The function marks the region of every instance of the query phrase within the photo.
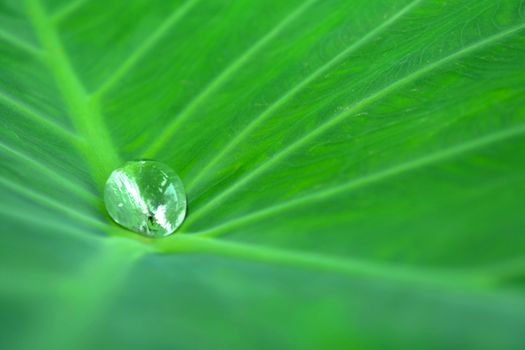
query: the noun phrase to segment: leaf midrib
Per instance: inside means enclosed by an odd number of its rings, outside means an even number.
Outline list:
[[[65,102],[74,125],[85,141],[80,148],[90,168],[93,179],[100,190],[110,172],[122,162],[112,143],[110,135],[99,111],[98,101],[91,99],[75,71],[66,52],[50,17],[39,0],[26,0],[30,20],[44,49],[43,55],[50,71],[54,77]]]

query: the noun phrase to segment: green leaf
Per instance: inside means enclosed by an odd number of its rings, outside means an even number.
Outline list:
[[[137,0],[129,1],[1,0],[0,5],[0,278],[0,349],[186,348],[195,349],[519,349],[525,347],[525,220],[523,199],[525,195],[525,2],[520,0],[412,0],[304,0],[272,1]],[[181,176],[188,192],[189,215],[178,233],[165,239],[148,240],[116,226],[106,214],[100,194],[108,174],[126,160],[150,158],[167,163]]]

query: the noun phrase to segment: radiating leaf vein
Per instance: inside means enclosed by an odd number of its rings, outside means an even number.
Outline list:
[[[59,186],[69,190],[72,193],[76,193],[93,204],[97,204],[100,202],[99,198],[92,193],[86,190],[80,183],[72,181],[47,165],[32,157],[20,151],[13,148],[2,142],[0,142],[0,149],[31,165],[36,170],[43,174],[48,178],[54,181]]]
[[[211,236],[216,237],[225,234],[230,229],[246,223],[272,215],[279,214],[293,208],[326,199],[341,193],[389,179],[407,172],[414,171],[433,164],[444,161],[492,144],[523,136],[525,133],[525,125],[518,125],[508,129],[495,132],[442,150],[417,159],[408,161],[383,170],[354,179],[344,184],[324,189],[304,196],[271,206],[229,221],[225,223],[205,231],[199,234],[206,236]]]
[[[195,177],[191,178],[187,184],[187,188],[189,192],[200,183],[200,180],[206,178],[219,162],[242,142],[257,127],[276,111],[283,106],[312,82],[323,75],[354,52],[370,41],[409,12],[421,2],[421,0],[415,0],[390,17],[357,41],[345,49],[314,71],[303,80],[288,90],[284,94],[265,109],[261,114],[256,117],[234,137],[218,152],[206,164]]]
[[[36,47],[33,45],[27,42],[0,28],[0,39],[1,39],[20,49],[33,56],[34,56],[38,57],[41,53],[41,52],[40,48]]]
[[[93,97],[98,98],[108,91],[124,77],[128,74],[131,69],[148,53],[152,50],[159,41],[182,19],[199,0],[188,0],[185,4],[172,13],[159,27],[156,31],[149,36],[133,53],[131,53],[127,60],[108,77],[105,82],[100,85],[92,94]]]
[[[89,1],[90,0],[73,0],[68,2],[51,15],[52,20],[56,23],[61,21],[67,18],[76,11]]]
[[[345,111],[330,118],[317,128],[309,132],[276,154],[270,159],[242,177],[225,190],[210,200],[203,206],[194,212],[192,216],[185,224],[189,227],[207,212],[215,207],[243,186],[248,183],[298,149],[311,141],[364,107],[394,92],[398,89],[412,82],[430,72],[465,55],[473,52],[486,46],[497,42],[524,29],[525,24],[523,23],[504,31],[498,33],[480,41],[463,48],[445,57],[430,63],[364,98],[356,103]]]
[[[157,136],[153,142],[144,153],[144,157],[154,157],[167,143],[173,135],[179,126],[183,124],[201,104],[205,101],[214,93],[237,71],[247,62],[252,58],[266,45],[273,39],[287,26],[296,19],[317,0],[309,0],[301,5],[285,18],[264,36],[252,45],[242,54],[232,62],[197,95],[185,107],[163,130],[161,135]]]
[[[45,116],[41,113],[36,111],[22,102],[9,95],[6,94],[0,91],[0,101],[14,110],[29,118],[33,121],[39,124],[45,128],[50,130],[59,135],[73,144],[77,144],[80,140],[79,136],[61,125],[53,121],[49,118]]]
[[[98,228],[104,228],[106,227],[104,223],[82,212],[76,210],[49,197],[40,194],[33,190],[19,184],[7,178],[0,178],[0,184],[4,185],[7,188],[25,197],[33,200],[45,206],[46,207],[55,209],[68,215],[73,218]]]
[[[475,272],[471,271],[455,271],[436,269],[420,269],[414,266],[402,266],[388,262],[382,263],[356,259],[328,256],[320,254],[287,250],[279,248],[228,241],[192,235],[176,235],[167,239],[153,242],[156,248],[160,253],[206,253],[235,259],[311,269],[335,273],[340,273],[355,277],[361,276],[401,282],[430,285],[456,289],[467,288],[484,287],[493,281],[494,276],[489,277],[482,271]]]

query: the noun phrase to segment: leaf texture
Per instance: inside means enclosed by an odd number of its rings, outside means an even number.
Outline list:
[[[5,349],[180,348],[203,349],[326,349],[519,349],[525,347],[525,221],[523,199],[525,195],[525,70],[525,1],[493,1],[375,0],[203,1],[0,0],[0,322],[0,347]],[[125,160],[151,158],[167,163],[184,179],[189,201],[189,215],[177,234],[154,242],[113,225],[105,211],[100,192],[109,173]]]

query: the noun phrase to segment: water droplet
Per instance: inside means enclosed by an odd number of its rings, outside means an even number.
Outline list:
[[[155,161],[141,160],[127,162],[120,168],[113,171],[106,183],[104,193],[105,206],[110,216],[119,224],[131,230],[149,237],[162,237],[172,234],[183,222],[186,212],[186,197],[182,182],[176,174],[168,165]]]

